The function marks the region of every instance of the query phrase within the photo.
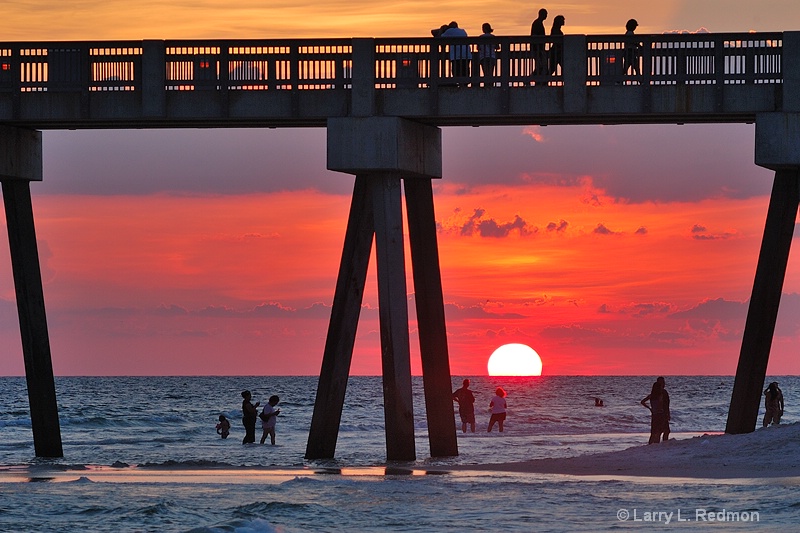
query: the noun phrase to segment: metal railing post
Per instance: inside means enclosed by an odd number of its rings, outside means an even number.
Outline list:
[[[568,35],[563,37],[564,41],[563,48],[563,64],[562,75],[564,90],[564,111],[568,113],[585,113],[587,109],[586,99],[587,89],[587,41],[585,35]]]
[[[165,42],[160,40],[145,40],[142,44],[141,74],[142,102],[142,115],[147,118],[166,116],[166,49]]]
[[[374,116],[376,107],[375,102],[375,40],[371,38],[354,38],[352,42],[352,54],[353,60],[352,75],[351,116]]]

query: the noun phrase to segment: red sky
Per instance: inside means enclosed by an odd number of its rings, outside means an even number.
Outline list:
[[[499,344],[521,341],[540,353],[547,374],[732,374],[735,370],[773,174],[753,165],[753,125],[668,126],[444,128],[444,178],[434,185],[452,372],[456,374],[485,374],[487,358]],[[54,364],[56,375],[318,374],[354,178],[325,170],[325,131],[313,130],[55,131],[44,132],[45,178],[32,187]],[[383,30],[391,16],[418,4],[369,3],[370,8],[336,5],[339,14],[303,20],[296,4],[266,8],[255,3],[208,2],[194,10],[177,1],[158,5],[164,16],[122,18],[125,2],[86,2],[90,11],[64,12],[62,4],[26,3],[63,14],[35,26],[22,7],[7,8],[13,40],[116,38],[417,35],[465,10],[464,4],[444,4]],[[641,33],[705,26],[713,31],[786,29],[800,22],[800,7],[781,1],[758,7],[760,14],[731,16],[731,8],[713,16],[710,7],[668,2],[649,12],[634,2],[548,5],[551,13],[564,12],[571,32],[610,33],[617,18],[638,17]],[[778,374],[800,373],[800,265],[792,254],[769,371]],[[24,374],[6,238],[0,235],[0,340],[7,349],[0,361],[0,375]],[[380,356],[374,267],[370,272],[352,374],[379,374]],[[525,33],[536,9],[519,3],[499,2],[491,19],[481,4],[469,10],[468,31],[487,18],[497,30],[508,19],[508,33]],[[283,24],[255,24],[246,10],[286,17]],[[201,16],[215,14],[244,23],[206,26]],[[415,326],[412,322],[412,367],[418,373]],[[185,17],[168,17],[168,9],[181,9]],[[409,270],[410,305],[414,292]],[[115,14],[123,24],[109,24]]]

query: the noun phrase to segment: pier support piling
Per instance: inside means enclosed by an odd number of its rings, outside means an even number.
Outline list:
[[[431,177],[441,177],[441,134],[440,129],[393,117],[361,117],[330,120],[328,126],[328,169],[357,175],[322,367],[306,453],[308,459],[330,458],[334,455],[356,330],[372,236],[375,235],[380,323],[387,460],[412,460],[416,458],[412,399],[406,278],[403,238],[401,179],[405,185],[424,384],[431,453],[435,457],[458,455],[444,314],[433,204]]]
[[[5,127],[0,127],[0,179],[8,230],[9,243],[19,319],[35,453],[37,457],[63,457],[51,353],[46,318],[41,274],[30,191],[30,181],[41,181],[42,175],[41,132]]]
[[[756,425],[787,265],[800,199],[800,114],[768,113],[757,116],[756,125],[756,164],[775,170],[775,175],[755,277],[743,337],[726,426],[726,433],[738,434],[752,432]]]

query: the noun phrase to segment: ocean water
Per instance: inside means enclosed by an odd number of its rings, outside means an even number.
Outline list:
[[[458,434],[459,457],[430,459],[421,378],[413,378],[417,461],[398,463],[386,462],[381,380],[377,377],[350,377],[335,460],[308,461],[303,459],[317,381],[316,377],[145,377],[113,378],[65,377],[56,379],[64,459],[35,459],[24,378],[0,378],[0,531],[409,531],[441,531],[462,529],[528,531],[591,531],[645,527],[739,530],[780,530],[800,521],[799,479],[717,480],[663,478],[658,471],[648,478],[590,477],[469,471],[465,466],[615,451],[647,443],[650,413],[638,403],[649,391],[655,377],[588,377],[494,378],[470,376],[476,397],[477,433]],[[671,399],[673,436],[678,439],[724,431],[733,377],[666,377]],[[241,395],[248,388],[262,404],[273,393],[281,397],[276,445],[242,445]],[[506,388],[509,409],[504,433],[486,433],[488,403],[497,385]],[[787,402],[784,423],[798,422],[799,377],[768,377],[779,381]],[[232,436],[221,440],[213,428],[220,413],[232,420]],[[694,520],[699,512],[727,512],[739,521],[707,522]],[[606,407],[594,408],[594,396],[603,398]],[[453,377],[454,390],[463,378]]]

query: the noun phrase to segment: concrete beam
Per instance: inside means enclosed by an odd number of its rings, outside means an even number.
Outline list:
[[[327,168],[331,170],[353,174],[388,174],[406,178],[420,177],[431,178],[442,178],[442,160],[441,129],[397,117],[353,117],[329,119],[327,123]]]
[[[34,130],[4,126],[0,126],[0,179],[7,180],[41,181],[43,176],[42,165],[42,139],[41,132]]]
[[[774,170],[800,168],[800,113],[761,113],[756,116],[756,130],[755,163],[760,166]]]

